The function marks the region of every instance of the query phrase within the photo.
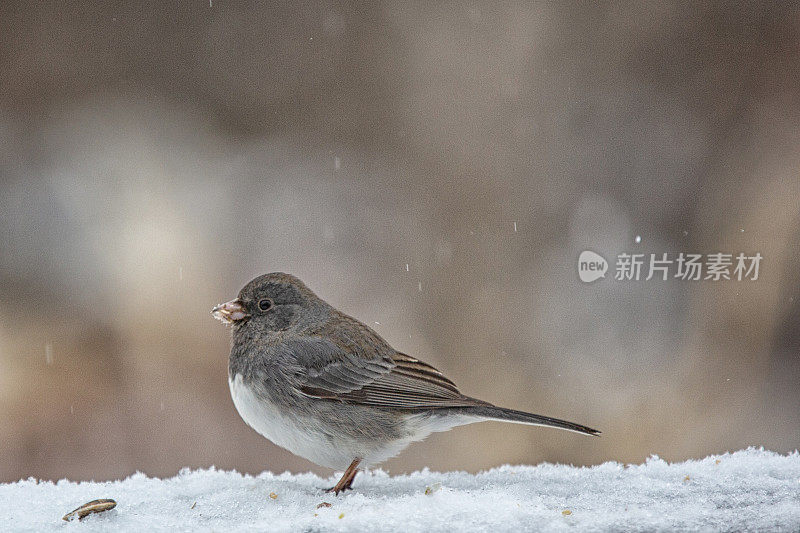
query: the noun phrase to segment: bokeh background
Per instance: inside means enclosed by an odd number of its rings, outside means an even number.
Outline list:
[[[186,466],[327,472],[270,444],[240,421],[229,396],[226,372],[229,332],[208,314],[213,304],[231,299],[249,279],[267,271],[293,272],[330,303],[371,325],[394,346],[442,368],[467,393],[492,402],[584,423],[603,430],[600,440],[547,429],[486,423],[434,435],[384,465],[392,474],[421,468],[478,470],[505,463],[641,461],[653,453],[674,461],[758,444],[785,453],[800,443],[800,14],[797,3],[450,3],[94,2],[4,1],[0,11],[0,482],[26,477],[113,480],[138,470],[163,477]],[[764,256],[758,281],[578,281],[576,258],[587,247],[613,260],[617,253],[759,252]]]

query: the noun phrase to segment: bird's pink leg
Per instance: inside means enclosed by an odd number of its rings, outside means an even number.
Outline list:
[[[333,492],[337,495],[342,492],[352,488],[353,481],[358,471],[358,466],[361,462],[361,458],[356,458],[346,470],[341,478],[334,487],[329,488],[324,492]]]

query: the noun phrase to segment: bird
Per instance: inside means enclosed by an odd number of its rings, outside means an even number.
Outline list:
[[[377,465],[399,453],[411,443],[422,440],[432,433],[471,423],[490,420],[558,428],[588,435],[599,435],[600,431],[573,422],[501,407],[462,394],[453,382],[431,365],[396,350],[369,326],[337,309],[320,298],[295,276],[279,271],[257,277],[245,285],[235,299],[213,307],[212,315],[231,327],[231,347],[228,364],[228,381],[233,404],[244,422],[275,444],[318,465],[344,472],[340,480],[326,491],[338,494],[351,488],[358,471]]]

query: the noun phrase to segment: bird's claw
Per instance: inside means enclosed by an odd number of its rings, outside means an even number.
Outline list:
[[[340,492],[344,492],[348,490],[352,490],[352,486],[347,486],[341,487],[335,486],[324,490],[325,493],[329,493],[333,492],[336,496],[338,496]]]

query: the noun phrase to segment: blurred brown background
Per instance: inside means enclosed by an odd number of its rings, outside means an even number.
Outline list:
[[[229,397],[226,372],[229,333],[208,312],[257,274],[280,270],[296,274],[324,299],[371,325],[397,348],[439,366],[468,394],[509,406],[586,423],[604,431],[601,439],[523,426],[479,424],[432,436],[385,465],[391,473],[422,468],[479,470],[503,463],[641,461],[651,453],[674,461],[758,444],[785,453],[800,443],[800,105],[800,11],[794,3],[472,4],[211,2],[2,2],[0,15],[0,482],[24,477],[110,479],[136,471],[170,476],[184,466],[325,472],[267,442],[241,422]],[[576,256],[587,247],[613,259],[619,252],[760,252],[764,257],[757,282],[578,281]]]

